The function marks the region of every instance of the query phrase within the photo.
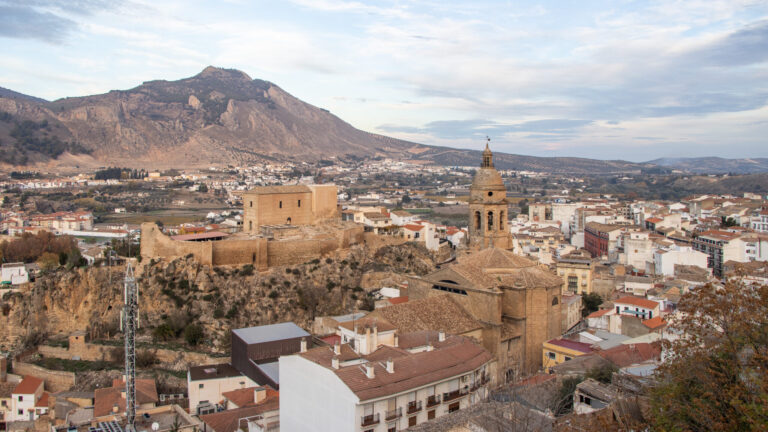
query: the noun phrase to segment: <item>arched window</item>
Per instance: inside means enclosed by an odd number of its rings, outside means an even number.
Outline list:
[[[555,296],[553,299],[552,304],[553,306],[558,304],[559,302],[557,297]]]
[[[300,207],[301,207],[301,200],[299,199],[297,203],[297,206]]]
[[[481,226],[481,215],[479,211],[476,211],[475,214],[475,228],[476,230],[480,230]]]
[[[504,210],[500,212],[499,221],[499,228],[500,230],[504,230],[505,214]]]
[[[487,230],[493,230],[493,226],[494,222],[493,217],[493,213],[494,212],[490,211],[488,213]]]
[[[249,231],[252,231],[253,229],[253,222],[251,221],[249,221]]]
[[[282,208],[282,201],[279,201],[279,208]]]
[[[292,220],[292,218],[290,217],[288,217],[286,222],[289,226],[291,224]]]

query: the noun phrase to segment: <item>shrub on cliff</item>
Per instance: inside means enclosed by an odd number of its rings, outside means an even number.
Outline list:
[[[196,346],[201,342],[204,337],[204,332],[202,327],[196,324],[191,324],[186,327],[184,331],[184,336],[185,340],[189,345]]]

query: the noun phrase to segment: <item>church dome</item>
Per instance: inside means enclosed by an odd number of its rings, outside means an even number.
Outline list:
[[[506,190],[506,189],[501,176],[495,168],[481,168],[475,173],[471,187],[473,189],[502,190]]]

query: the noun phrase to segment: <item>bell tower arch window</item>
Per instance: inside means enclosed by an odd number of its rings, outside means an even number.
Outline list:
[[[476,211],[475,214],[475,228],[476,230],[480,230],[481,228],[481,215],[479,211]]]
[[[492,211],[489,211],[487,216],[488,216],[487,226],[487,230],[491,231],[493,230],[494,222],[494,216]]]

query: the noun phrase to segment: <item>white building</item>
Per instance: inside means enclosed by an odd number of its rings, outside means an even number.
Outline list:
[[[373,351],[365,355],[357,351],[349,344],[315,348],[305,352],[280,358],[280,428],[287,431],[326,431],[373,432],[398,431],[467,407],[486,397],[491,354],[470,339],[460,336],[449,336],[435,332],[418,332],[394,336],[393,345],[381,344]],[[378,338],[378,328],[389,328],[381,321],[371,322],[358,323],[357,330],[370,340],[359,346],[366,348],[372,346],[371,338]]]
[[[392,224],[399,226],[403,226],[414,222],[418,220],[418,216],[403,210],[395,210],[390,213]]]
[[[0,277],[3,282],[9,282],[13,285],[23,284],[29,282],[29,275],[25,264],[21,262],[15,263],[4,263],[0,269]]]
[[[229,364],[217,364],[215,365],[195,366],[188,368],[187,383],[190,412],[197,415],[215,412],[220,408],[225,410],[226,406],[217,406],[223,399],[223,393],[259,385]]]
[[[32,376],[25,376],[21,382],[14,389],[11,396],[11,407],[7,421],[33,421],[37,419],[42,415],[47,414],[49,402],[49,394],[43,390],[44,385],[43,380]]]
[[[633,266],[635,269],[646,270],[646,262],[653,262],[653,242],[649,237],[649,232],[629,232],[624,234],[624,252],[625,260],[624,264]]]
[[[653,258],[655,274],[667,276],[674,276],[675,272],[675,265],[691,265],[707,269],[707,263],[708,255],[702,252],[694,250],[691,246],[680,246],[676,245],[666,249],[659,249],[653,252]]]
[[[768,233],[768,209],[762,209],[757,215],[750,218],[750,228],[758,232],[764,233]]]
[[[614,301],[615,314],[625,315],[629,315],[637,317],[643,320],[649,319],[660,316],[660,306],[658,302],[639,297],[627,296]]]

